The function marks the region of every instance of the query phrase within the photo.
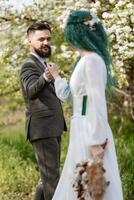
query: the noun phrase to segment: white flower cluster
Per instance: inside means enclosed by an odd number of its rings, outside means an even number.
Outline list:
[[[134,54],[134,39],[133,30],[134,30],[133,26],[134,18],[134,14],[133,9],[134,11],[134,6],[130,0],[121,0],[117,1],[111,1],[111,7],[107,10],[112,10],[108,12],[101,10],[101,12],[103,12],[102,16],[104,24],[107,30],[110,40],[111,51],[113,59],[114,72],[118,78],[118,84],[121,89],[124,85],[128,86],[129,85],[127,81],[126,70],[131,68],[133,66],[129,66],[129,61],[133,58]],[[99,7],[98,9],[97,13],[99,11]]]
[[[114,71],[118,78],[118,82],[120,87],[123,87],[124,84],[128,86],[128,83],[125,74],[125,69],[130,68],[129,64],[129,60],[131,60],[134,55],[134,37],[133,33],[134,29],[133,25],[134,21],[134,5],[131,0],[109,0],[109,4],[105,4],[103,0],[96,0],[94,4],[91,0],[84,0],[80,1],[74,1],[67,6],[61,13],[60,18],[64,17],[63,18],[60,23],[63,29],[70,10],[80,9],[82,10],[86,9],[86,11],[89,7],[90,11],[92,11],[98,14],[103,17],[102,18],[103,22],[109,36],[110,42],[110,47],[113,59],[113,61]],[[94,23],[94,21],[89,21],[91,22],[85,22],[88,23]]]

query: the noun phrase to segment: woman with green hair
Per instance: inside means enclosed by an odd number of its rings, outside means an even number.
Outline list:
[[[106,103],[105,92],[105,88],[110,82],[110,58],[108,46],[108,39],[102,24],[99,20],[96,15],[88,11],[72,11],[69,16],[67,22],[65,29],[65,36],[67,40],[80,54],[80,58],[76,65],[69,82],[65,79],[60,77],[58,71],[58,67],[54,64],[48,67],[49,72],[53,75],[55,82],[54,81],[57,96],[62,100],[72,101],[73,113],[71,118],[70,139],[67,155],[61,176],[56,190],[52,200],[77,200],[75,199],[88,200],[95,199],[92,195],[91,191],[86,189],[86,181],[83,185],[84,179],[84,173],[81,177],[77,176],[76,184],[73,184],[76,174],[74,174],[74,170],[81,169],[76,165],[84,160],[90,163],[94,160],[102,161],[105,169],[106,169],[105,177],[110,183],[105,192],[102,200],[123,200],[121,184],[116,156],[115,147],[111,130],[108,123]],[[81,175],[84,172],[78,170]]]

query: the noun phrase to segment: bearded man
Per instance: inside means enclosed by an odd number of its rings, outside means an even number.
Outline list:
[[[27,31],[27,35],[28,43],[30,48],[30,52],[27,58],[21,66],[20,75],[20,82],[25,103],[26,109],[26,126],[27,138],[30,142],[32,144],[35,155],[39,169],[41,178],[40,182],[37,186],[35,194],[35,200],[51,200],[58,182],[59,178],[60,156],[60,149],[61,135],[64,129],[66,131],[66,126],[61,105],[61,104],[55,93],[55,90],[52,76],[47,69],[47,65],[51,65],[46,63],[46,58],[51,57],[51,29],[48,23],[38,22],[40,23],[35,23],[30,26]],[[53,65],[53,63],[50,64]]]

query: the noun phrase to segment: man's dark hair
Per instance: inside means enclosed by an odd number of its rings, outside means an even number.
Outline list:
[[[37,22],[32,24],[27,30],[27,34],[28,36],[33,32],[37,30],[49,30],[51,33],[51,29],[48,23],[49,22],[43,21],[45,22],[41,21],[43,22]]]

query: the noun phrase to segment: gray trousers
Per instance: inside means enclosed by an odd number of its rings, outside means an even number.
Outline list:
[[[60,149],[61,137],[59,136],[60,137],[49,138],[37,140],[31,142],[33,146],[33,150],[34,150],[39,169],[41,177],[41,181],[39,183],[36,188],[35,196],[35,200],[52,200],[53,195],[57,185],[59,178],[60,159]]]

